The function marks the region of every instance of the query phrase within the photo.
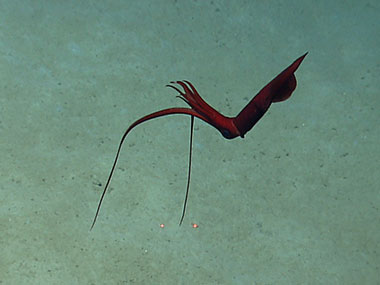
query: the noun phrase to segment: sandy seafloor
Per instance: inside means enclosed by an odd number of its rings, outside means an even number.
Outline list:
[[[0,6],[0,284],[379,284],[380,224],[380,175],[379,171],[380,111],[379,77],[380,69],[380,5],[377,1],[42,1],[3,0]],[[113,180],[94,229],[89,229],[121,135],[134,120],[159,109],[185,106],[174,91],[164,86],[172,80],[190,79],[207,102],[225,115],[235,116],[265,84],[306,51],[308,55],[296,73],[298,85],[292,97],[283,103],[273,104],[265,116],[244,139],[225,140],[215,129],[196,119],[195,123],[192,179],[187,213],[182,227],[178,226],[185,194],[190,120],[188,116],[172,116],[148,122],[134,129],[127,138]],[[200,224],[197,229],[192,228],[192,223]]]

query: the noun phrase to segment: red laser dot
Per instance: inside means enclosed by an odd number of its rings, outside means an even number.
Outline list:
[[[164,228],[166,226],[164,224],[160,224],[160,228]]]
[[[198,224],[194,223],[192,223],[192,227],[194,228],[198,228],[199,227]]]

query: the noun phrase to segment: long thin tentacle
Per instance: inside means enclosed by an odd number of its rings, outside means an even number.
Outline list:
[[[185,198],[183,206],[183,210],[179,225],[181,225],[183,221],[185,214],[188,198],[190,183],[191,173],[192,155],[193,136],[194,122],[194,116],[191,116],[190,136],[189,151],[189,156],[188,171],[187,184]]]
[[[130,127],[126,130],[121,139],[115,156],[114,162],[109,175],[98,205],[90,230],[94,227],[103,201],[108,188],[116,166],[120,153],[123,144],[127,136],[132,129],[142,123],[152,119],[168,115],[181,114],[190,115],[192,118],[197,117],[207,122],[207,118],[206,118],[199,114],[194,110],[187,108],[171,108],[158,111],[153,113],[145,116],[139,119],[129,126]]]
[[[94,219],[90,229],[91,231],[94,226],[96,222],[100,209],[102,203],[104,198],[110,182],[119,157],[120,151],[126,136],[127,135],[129,131],[127,131],[123,136],[119,144],[116,155],[114,161],[114,162],[109,175],[105,186],[99,202],[98,205]]]

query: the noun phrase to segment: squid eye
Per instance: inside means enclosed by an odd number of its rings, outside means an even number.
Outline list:
[[[225,129],[221,129],[220,132],[222,133],[223,137],[225,137],[227,139],[231,139],[232,137],[230,132],[228,131],[230,130]]]

